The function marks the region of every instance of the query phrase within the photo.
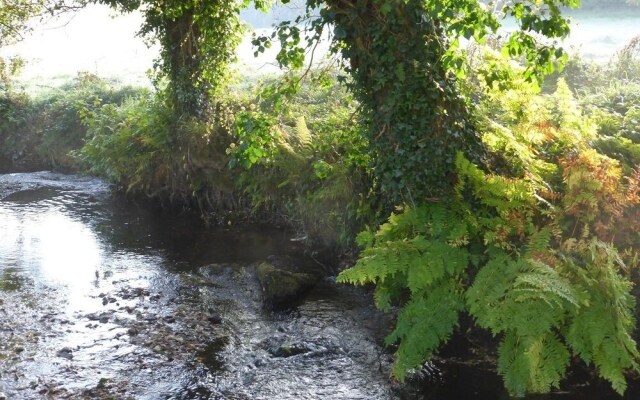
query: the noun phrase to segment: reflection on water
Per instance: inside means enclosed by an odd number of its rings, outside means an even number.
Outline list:
[[[44,284],[66,287],[68,306],[73,307],[83,303],[89,287],[103,260],[103,252],[95,233],[86,225],[60,209],[44,206],[38,203],[49,202],[56,191],[49,188],[42,190],[29,190],[8,196],[0,203],[0,266],[13,265],[12,274],[15,282],[16,276],[30,277]]]
[[[53,398],[77,398],[75,394],[97,387],[98,382],[118,381],[129,390],[138,390],[134,398],[148,399],[165,398],[161,393],[176,393],[194,379],[194,365],[183,363],[188,354],[211,371],[223,367],[217,354],[227,343],[216,337],[209,337],[211,323],[204,317],[196,320],[198,333],[191,333],[194,324],[182,328],[176,320],[177,307],[186,307],[185,317],[202,312],[198,288],[182,284],[182,277],[213,261],[251,263],[275,253],[291,254],[293,246],[285,232],[269,229],[209,229],[196,217],[162,215],[112,196],[107,185],[97,179],[42,173],[0,175],[0,392],[16,399],[37,398],[42,392]],[[115,387],[105,396],[92,392],[82,398],[121,398]],[[181,295],[194,301],[184,306],[175,299]],[[193,337],[188,347],[180,344],[189,334]],[[197,389],[193,399],[208,391]],[[174,362],[174,357],[183,358],[181,363]],[[174,355],[164,356],[173,347]]]
[[[0,234],[0,263],[6,265],[11,262],[17,264],[14,272],[18,269],[28,276],[34,277],[42,281],[66,286],[72,295],[83,293],[100,266],[102,253],[95,234],[84,224],[56,211],[40,213],[25,212],[17,213],[4,205],[0,205],[0,224],[3,228]]]

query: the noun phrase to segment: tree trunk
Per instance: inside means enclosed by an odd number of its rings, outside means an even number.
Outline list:
[[[436,21],[428,16],[422,0],[327,0],[324,15],[334,26],[335,37],[344,43],[342,54],[349,62],[348,71],[353,79],[351,86],[356,96],[363,106],[370,128],[368,132],[371,145],[375,154],[375,173],[382,196],[392,204],[400,201],[419,202],[444,195],[450,191],[455,178],[453,167],[456,151],[462,151],[473,160],[480,156],[482,147],[470,121],[470,115],[453,79],[442,63],[446,43]]]
[[[201,73],[198,43],[199,35],[197,27],[193,22],[194,18],[194,8],[185,8],[182,14],[178,17],[165,19],[164,26],[166,43],[163,43],[163,51],[167,53],[165,58],[168,62],[168,71],[171,84],[170,89],[170,97],[178,116],[186,115],[190,116],[201,117],[206,109],[207,94],[198,85]]]

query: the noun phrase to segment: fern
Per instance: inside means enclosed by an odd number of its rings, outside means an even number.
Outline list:
[[[435,288],[428,295],[424,294],[412,297],[399,314],[396,328],[386,339],[387,344],[399,343],[393,370],[394,375],[403,381],[407,371],[420,366],[425,359],[429,359],[440,345],[448,340],[458,322],[458,313],[464,308],[458,286],[454,280],[448,280]]]
[[[435,350],[448,339],[457,324],[459,311],[463,310],[462,289],[458,283],[469,264],[469,254],[466,248],[450,244],[452,240],[466,235],[469,230],[465,223],[445,204],[432,203],[416,208],[406,207],[390,217],[387,223],[383,224],[374,235],[370,233],[361,233],[358,238],[359,243],[367,246],[355,266],[342,272],[337,281],[357,284],[376,283],[375,300],[378,307],[384,310],[389,310],[393,301],[400,301],[405,290],[409,289],[409,299],[403,304],[395,329],[387,338],[387,343],[399,343],[393,370],[395,376],[403,380],[407,370],[418,367],[426,359],[432,356]],[[452,235],[451,231],[459,233]]]
[[[498,369],[510,394],[520,396],[528,392],[546,392],[559,386],[573,354],[590,364],[622,394],[626,386],[624,370],[637,368],[638,353],[631,335],[635,322],[633,316],[634,303],[628,280],[619,273],[624,267],[616,250],[591,238],[589,225],[584,225],[579,237],[565,239],[563,228],[568,209],[555,208],[535,194],[545,188],[537,179],[502,177],[482,171],[459,154],[456,160],[458,179],[451,200],[398,209],[375,233],[366,232],[359,235],[358,242],[365,247],[355,266],[342,272],[337,279],[341,282],[376,285],[375,302],[379,308],[389,312],[395,304],[400,307],[395,328],[386,340],[387,344],[399,344],[392,373],[402,381],[408,372],[434,355],[440,345],[446,342],[457,326],[459,313],[466,310],[478,324],[500,338]],[[602,186],[606,194],[616,190],[615,171],[603,171],[612,179],[583,189],[569,185],[573,199],[587,199],[593,194],[596,207],[613,207],[603,205]],[[585,174],[575,180],[592,179]]]
[[[311,134],[307,126],[304,116],[301,116],[296,119],[295,130],[295,138],[300,149],[305,153],[309,154],[312,150],[312,142],[313,142]]]
[[[609,381],[617,392],[622,394],[626,388],[626,382],[623,371],[629,369],[638,370],[637,360],[639,356],[635,342],[631,335],[635,324],[634,315],[635,300],[630,293],[631,283],[617,273],[619,259],[611,247],[597,241],[576,244],[573,252],[565,255],[563,265],[565,273],[584,289],[585,302],[587,306],[578,309],[569,326],[567,340],[575,352],[587,363],[593,363],[597,368],[601,376]]]
[[[570,354],[565,345],[553,334],[547,332],[536,336],[520,336],[514,331],[509,331],[504,337],[499,346],[498,372],[503,378],[511,394],[521,397],[528,392],[544,393],[559,386],[561,378],[565,375],[570,358]]]

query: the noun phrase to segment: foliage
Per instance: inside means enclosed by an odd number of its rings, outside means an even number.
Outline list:
[[[90,171],[120,185],[128,191],[136,189],[147,189],[151,185],[155,186],[168,175],[169,150],[172,144],[170,128],[172,119],[171,113],[163,107],[162,103],[148,95],[125,100],[122,105],[108,104],[95,110],[87,109],[83,112],[84,123],[88,126],[88,140],[80,152],[82,159],[90,165]]]
[[[500,339],[498,369],[510,394],[521,396],[527,392],[546,392],[559,386],[574,355],[593,366],[621,394],[626,387],[624,372],[629,369],[638,370],[638,353],[631,334],[635,326],[634,313],[635,301],[632,295],[627,266],[612,243],[622,249],[637,241],[632,215],[638,211],[637,174],[622,176],[622,170],[616,161],[598,153],[589,145],[594,133],[594,126],[580,114],[566,84],[559,82],[557,92],[551,96],[539,96],[523,81],[515,81],[507,91],[487,87],[483,94],[486,107],[479,119],[497,173],[484,172],[458,152],[454,195],[445,199],[401,208],[373,233],[365,232],[359,235],[359,243],[365,247],[356,265],[340,274],[339,281],[357,284],[374,283],[376,304],[385,311],[400,306],[395,329],[387,338],[387,344],[399,343],[393,373],[401,379],[436,353],[454,332],[461,312],[470,314],[478,326],[489,330]]]
[[[521,29],[511,34],[505,43],[504,51],[513,57],[524,57],[526,64],[525,77],[530,80],[554,69],[555,62],[565,59],[563,51],[550,44],[540,43],[539,36],[550,38],[563,37],[568,34],[568,22],[561,15],[558,5],[577,6],[575,1],[545,1],[541,3],[516,2],[503,4],[498,16],[476,1],[446,2],[384,0],[351,2],[308,0],[306,14],[291,22],[283,22],[270,37],[258,37],[253,40],[259,51],[264,51],[276,37],[282,47],[277,58],[280,65],[296,69],[303,67],[305,53],[314,49],[327,26],[332,27],[332,52],[342,55],[346,72],[350,75],[349,86],[360,104],[368,127],[367,136],[375,174],[377,189],[390,205],[398,201],[421,203],[429,198],[441,196],[451,191],[451,172],[456,152],[461,150],[475,161],[481,162],[483,154],[479,139],[475,133],[465,99],[460,96],[453,72],[459,77],[464,75],[463,60],[457,50],[460,38],[483,40],[487,34],[495,33],[500,25],[498,19],[508,16],[516,21]],[[487,80],[493,81],[501,77],[487,74]]]
[[[46,0],[3,0],[0,4],[0,46],[3,46],[21,38],[23,33],[28,30],[27,21],[32,17],[39,14],[45,7]]]
[[[640,162],[639,152],[640,148],[640,133],[638,129],[640,118],[640,62],[638,50],[639,41],[635,38],[617,54],[608,65],[597,68],[585,67],[595,78],[587,85],[573,85],[574,89],[582,94],[580,101],[583,104],[597,126],[598,136],[595,141],[595,147],[605,154],[620,161],[626,173],[630,173]]]
[[[365,224],[376,225],[377,210],[403,204],[375,233],[362,233],[358,239],[365,248],[355,267],[340,274],[341,282],[376,284],[375,303],[384,310],[398,309],[397,323],[386,343],[398,345],[394,374],[400,378],[427,359],[455,332],[461,312],[470,314],[478,325],[500,338],[498,368],[511,394],[546,391],[558,386],[574,356],[593,366],[619,392],[625,391],[624,371],[637,368],[637,348],[630,335],[635,323],[628,274],[639,240],[633,224],[638,214],[640,175],[635,172],[638,107],[635,92],[617,97],[630,87],[637,68],[635,44],[619,55],[615,71],[627,81],[619,87],[590,92],[594,112],[582,113],[566,81],[557,78],[549,95],[540,96],[532,83],[566,60],[563,51],[547,40],[567,36],[568,26],[558,7],[576,5],[574,0],[501,3],[497,15],[477,1],[369,0],[308,0],[306,16],[281,24],[271,38],[254,38],[260,52],[276,39],[283,45],[276,61],[297,70],[329,28],[333,55],[340,55],[351,97],[333,84],[307,90],[299,75],[288,75],[291,101],[224,97],[229,65],[243,30],[237,14],[249,1],[158,2],[137,0],[98,0],[124,11],[141,10],[146,18],[141,33],[161,44],[156,94],[144,93],[106,104],[88,80],[69,91],[81,93],[77,99],[61,96],[49,105],[55,123],[43,130],[44,149],[85,144],[77,154],[95,173],[105,176],[129,193],[193,203],[231,223],[226,211],[251,205],[254,212],[274,215],[324,244],[349,244],[352,232]],[[502,17],[512,18],[520,28],[506,39],[501,52],[523,63],[520,69],[497,54],[486,52],[478,69],[469,69],[459,44],[462,37],[479,43],[497,30]],[[23,127],[27,118],[13,113],[6,123]],[[13,105],[26,100],[12,94],[0,103]],[[592,72],[575,62],[571,67],[585,74]]]
[[[26,135],[21,135],[20,133],[30,129],[30,122],[33,111],[33,105],[30,98],[24,93],[15,89],[10,85],[4,85],[0,84],[0,116],[0,141],[2,150],[0,154],[0,167],[7,170],[18,159],[22,157],[31,149],[36,145],[27,140]]]
[[[85,143],[86,129],[82,122],[82,114],[88,109],[93,109],[105,104],[119,104],[129,97],[137,94],[142,90],[129,87],[115,87],[106,81],[88,73],[79,73],[77,77],[72,81],[48,92],[41,99],[36,99],[35,104],[39,114],[43,117],[38,126],[40,144],[38,146],[38,152],[41,159],[46,160],[50,167],[69,170],[77,170],[76,160],[69,156],[69,152],[80,148]]]
[[[275,137],[273,131],[274,121],[269,116],[262,113],[254,113],[245,111],[238,114],[233,125],[233,130],[238,143],[232,143],[228,152],[231,156],[229,163],[230,167],[240,165],[247,169],[258,163],[265,164],[271,163],[276,151]]]
[[[370,204],[363,198],[370,185],[367,168],[369,161],[365,150],[367,146],[359,126],[353,116],[355,104],[334,79],[321,88],[310,82],[303,84],[297,95],[275,112],[271,106],[271,99],[265,99],[248,111],[240,112],[234,123],[234,141],[229,148],[230,168],[243,166],[239,176],[238,186],[248,197],[257,213],[279,216],[275,219],[297,228],[310,242],[325,246],[346,246],[352,243],[353,234],[365,220],[371,219]]]
[[[87,141],[75,155],[84,162],[90,172],[105,178],[130,195],[152,199],[164,206],[200,211],[204,217],[218,223],[228,223],[235,218],[240,218],[243,211],[247,206],[237,194],[234,183],[238,176],[227,169],[228,158],[225,153],[231,142],[230,129],[239,107],[235,100],[230,99],[216,104],[215,111],[216,119],[208,124],[194,118],[183,118],[176,122],[175,115],[165,98],[158,94],[144,92],[136,96],[129,97],[121,104],[108,104],[98,107],[86,107],[83,113],[83,123],[87,128]]]
[[[32,20],[38,18],[41,22],[47,18],[52,18],[67,12],[71,12],[83,7],[86,3],[86,0],[0,0],[0,47],[13,43],[22,39],[26,33],[31,32],[33,24],[28,23]]]
[[[156,63],[156,81],[159,85],[164,79],[168,79],[168,97],[177,116],[185,115],[201,118],[211,112],[210,96],[220,95],[229,74],[229,66],[236,56],[236,50],[244,32],[239,16],[240,9],[247,6],[249,2],[244,0],[223,1],[213,0],[187,2],[176,0],[159,2],[139,0],[95,0],[125,12],[140,10],[146,19],[139,33],[150,41],[160,43],[162,53]],[[256,6],[265,7],[264,1],[257,1]]]
[[[11,79],[13,76],[17,75],[20,70],[24,65],[24,60],[17,58],[13,58],[5,59],[0,57],[0,90],[6,91],[9,90],[12,84]]]
[[[74,80],[57,88],[52,88],[35,97],[12,85],[0,93],[0,139],[3,143],[2,150],[7,161],[7,167],[18,169],[51,168],[66,170],[77,170],[79,167],[74,159],[68,155],[69,151],[77,149],[83,145],[86,129],[82,124],[80,112],[87,108],[94,108],[107,103],[119,103],[139,90],[129,87],[117,87],[91,74],[80,73]]]

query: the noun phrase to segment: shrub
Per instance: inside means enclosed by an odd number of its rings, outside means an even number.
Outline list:
[[[372,214],[364,195],[370,185],[368,170],[370,161],[365,140],[358,121],[354,120],[355,105],[345,91],[333,81],[326,86],[318,86],[311,82],[305,83],[295,95],[283,106],[277,110],[269,109],[270,99],[260,102],[252,110],[238,114],[233,130],[234,141],[229,149],[231,167],[241,166],[245,169],[240,174],[238,186],[249,198],[256,213],[276,215],[283,221],[296,228],[313,243],[325,246],[348,246],[352,244],[354,234]]]

